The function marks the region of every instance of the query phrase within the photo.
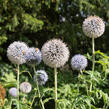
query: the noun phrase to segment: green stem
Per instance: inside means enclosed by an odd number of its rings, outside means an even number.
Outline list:
[[[94,41],[94,37],[92,37],[92,73],[94,73],[95,63],[95,46]],[[91,93],[93,85],[92,84],[92,76],[91,78],[90,91]]]
[[[33,104],[36,97],[36,92],[35,90],[35,94],[32,100],[32,102],[30,108],[31,109]]]
[[[20,73],[19,69],[19,65],[18,63],[17,70],[18,70],[17,73],[17,95],[18,105],[18,109],[19,109],[19,73]]]
[[[22,99],[24,104],[25,104],[26,94],[24,94],[23,99]]]
[[[11,109],[12,103],[12,99],[11,97],[10,105],[10,109]]]
[[[54,68],[54,72],[55,84],[54,82],[55,86],[55,109],[57,109],[57,68]]]
[[[80,71],[81,75],[83,75],[83,71],[81,69]]]
[[[95,48],[94,41],[94,37],[92,37],[92,70],[94,73],[95,61]]]
[[[92,90],[92,81],[90,84],[90,93]]]
[[[42,100],[42,99],[39,88],[37,77],[35,66],[33,68],[35,75],[36,79],[35,77],[36,81],[36,84],[38,93],[39,99],[40,97],[40,101],[42,108],[43,109],[45,109],[44,104]],[[34,101],[33,100],[33,102],[34,102]]]

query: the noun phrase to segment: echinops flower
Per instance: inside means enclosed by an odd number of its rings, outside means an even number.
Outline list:
[[[47,73],[43,70],[38,70],[34,73],[36,73],[34,76],[34,81],[36,81],[36,76],[37,74],[37,78],[39,85],[45,85],[46,81],[47,83],[48,77]]]
[[[24,56],[27,64],[30,65],[36,65],[40,64],[41,60],[42,60],[42,56],[40,50],[37,48],[31,47],[33,48],[30,48],[26,51],[25,56]]]
[[[72,69],[76,70],[80,70],[78,71],[83,70],[87,67],[88,62],[85,56],[81,55],[82,54],[78,54],[74,56],[73,56],[71,60],[71,65]]]
[[[45,64],[53,68],[57,68],[62,66],[68,61],[69,55],[69,50],[65,43],[62,41],[58,39],[53,39],[49,41],[44,44],[41,50],[42,54],[42,57]]]
[[[85,35],[91,38],[94,37],[95,38],[99,37],[104,33],[105,29],[105,25],[103,21],[100,17],[96,16],[89,16],[88,19],[87,17],[83,23],[82,28]]]
[[[17,97],[17,88],[13,87],[9,89],[9,94],[14,97]]]
[[[24,55],[27,50],[28,50],[28,47],[24,42],[16,41],[11,44],[9,46],[7,50],[7,56],[10,61],[14,64],[22,64],[26,62],[24,58]]]
[[[28,82],[22,82],[20,85],[20,89],[23,93],[27,93],[31,92],[32,88],[31,84]]]

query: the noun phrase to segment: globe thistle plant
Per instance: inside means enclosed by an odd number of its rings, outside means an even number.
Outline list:
[[[57,68],[63,66],[68,60],[69,56],[69,52],[68,48],[65,43],[64,44],[61,40],[57,39],[52,39],[54,40],[51,40],[45,43],[42,48],[41,50],[42,54],[42,57],[45,64],[53,68]]]
[[[9,89],[9,94],[14,97],[17,97],[17,88],[13,87]]]
[[[73,56],[71,60],[71,65],[72,69],[81,71],[85,69],[87,66],[88,62],[85,56],[81,55],[82,54],[78,54],[74,56]]]
[[[93,57],[92,62],[92,71],[94,71],[95,61],[95,53],[94,55],[95,51],[94,42],[94,38],[98,38],[99,37],[104,33],[105,29],[105,25],[103,21],[100,17],[96,16],[90,16],[84,20],[82,27],[84,34],[89,37],[92,38],[92,53]]]
[[[25,52],[28,50],[28,47],[24,42],[16,41],[11,44],[9,46],[7,50],[7,56],[10,61],[14,64],[20,64],[18,65],[25,63],[26,61],[24,57]]]
[[[32,89],[32,87],[30,83],[28,82],[24,82],[20,84],[20,90],[24,93],[30,93]]]
[[[7,50],[7,56],[10,61],[14,64],[17,64],[17,88],[18,102],[18,109],[19,107],[19,72],[20,74],[19,69],[19,65],[25,63],[26,61],[24,57],[25,52],[28,50],[28,47],[24,42],[16,41],[11,44],[9,46]]]
[[[59,39],[55,39],[51,40],[45,43],[42,48],[41,50],[42,54],[42,58],[45,64],[49,66],[50,67],[54,68],[54,72],[55,84],[55,109],[57,109],[57,68],[61,67],[68,61],[69,55],[69,50],[65,43]]]
[[[40,64],[40,63],[42,59],[41,53],[39,49],[37,48],[31,47],[33,48],[29,48],[27,52],[26,51],[24,58],[25,56],[26,63],[29,65],[33,65],[31,66],[36,65]]]
[[[89,16],[88,19],[87,17],[83,23],[83,26],[82,26],[84,34],[89,37],[92,38],[92,37],[97,38],[99,37],[104,33],[105,29],[105,25],[103,21],[100,17],[96,16]]]
[[[39,86],[40,85],[45,85],[46,81],[47,83],[48,77],[47,73],[43,70],[37,70],[36,73]],[[34,81],[36,81],[36,76],[34,74]]]
[[[30,49],[26,52],[25,57],[27,64],[31,65],[33,69],[35,74],[34,77],[36,83],[36,87],[38,91],[38,93],[40,100],[42,108],[43,109],[45,109],[44,104],[42,100],[42,99],[39,88],[39,84],[41,85],[45,84],[44,83],[44,81],[39,80],[39,79],[39,75],[37,75],[36,70],[35,66],[36,67],[35,65],[41,64],[40,63],[42,59],[42,55],[39,49],[37,48],[31,47],[33,48],[28,48]],[[36,96],[37,95],[35,95],[32,101],[31,107],[32,107],[34,100]],[[42,78],[40,79],[43,79],[43,75]],[[44,76],[46,76],[45,74]],[[39,83],[37,82],[39,81]],[[45,81],[46,81],[46,80],[45,79]],[[36,94],[36,93],[35,92],[35,94]]]

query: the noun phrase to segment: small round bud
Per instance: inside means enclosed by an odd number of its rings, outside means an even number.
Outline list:
[[[36,73],[36,75],[34,75],[34,81],[36,81],[36,76],[37,74],[37,78],[39,85],[45,85],[46,81],[47,83],[48,77],[47,73],[43,70],[38,70],[34,73]]]
[[[13,87],[9,89],[9,94],[14,97],[17,97],[17,88]]]
[[[27,82],[24,82],[20,84],[20,89],[23,93],[27,93],[31,92],[32,88],[31,84]]]
[[[83,70],[87,67],[87,65],[88,63],[86,57],[82,55],[78,54],[74,56],[73,56],[71,60],[71,65],[72,69],[76,70],[80,70],[78,71]]]

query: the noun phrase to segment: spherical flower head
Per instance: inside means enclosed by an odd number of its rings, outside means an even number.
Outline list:
[[[17,88],[13,87],[9,89],[9,94],[14,97],[17,97]]]
[[[62,66],[68,61],[69,55],[69,50],[65,43],[62,43],[64,42],[58,39],[54,39],[52,40],[51,40],[45,43],[42,48],[41,51],[42,53],[42,57],[45,64],[53,68],[57,68]]]
[[[90,17],[86,18],[84,22],[83,21],[83,25],[82,28],[85,35],[91,38],[93,37],[96,38],[100,37],[104,32],[105,30],[105,25],[103,21],[100,17],[96,16],[88,16]]]
[[[22,64],[26,62],[24,56],[25,53],[28,49],[28,47],[24,42],[16,41],[11,44],[9,46],[7,50],[7,56],[10,61],[14,64]]]
[[[85,56],[81,55],[82,54],[78,54],[74,56],[73,56],[71,60],[71,65],[72,69],[76,70],[80,70],[78,71],[83,70],[87,67],[88,62]]]
[[[46,81],[47,83],[48,77],[47,73],[43,70],[37,70],[35,75],[34,76],[34,80],[36,83],[36,76],[37,74],[37,78],[39,85],[45,85]]]
[[[30,93],[32,89],[32,87],[30,83],[28,82],[24,82],[20,84],[20,90],[24,93]]]
[[[33,48],[29,48],[27,52],[26,51],[24,58],[25,56],[26,63],[29,65],[36,65],[40,64],[41,60],[42,60],[42,56],[40,50],[37,48],[31,47]]]

